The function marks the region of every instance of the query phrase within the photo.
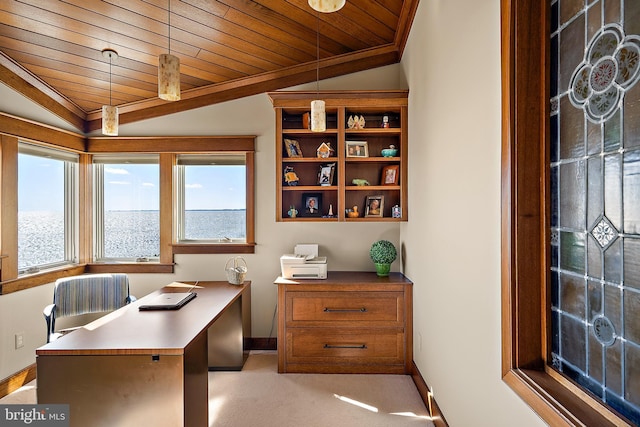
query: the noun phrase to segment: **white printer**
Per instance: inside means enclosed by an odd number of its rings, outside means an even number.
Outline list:
[[[288,254],[282,255],[280,259],[281,265],[282,277],[286,279],[327,279],[327,258],[318,256],[318,244],[300,244],[295,246],[294,250],[294,254]]]

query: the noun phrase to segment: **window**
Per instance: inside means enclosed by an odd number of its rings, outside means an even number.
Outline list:
[[[76,154],[26,143],[18,143],[18,274],[36,273],[40,270],[77,262],[77,244],[76,240],[77,218],[77,166],[78,158]]]
[[[11,293],[53,282],[59,277],[87,273],[115,272],[146,273],[173,273],[175,254],[249,254],[255,251],[254,136],[152,137],[87,138],[48,128],[45,132],[38,126],[20,119],[2,119],[0,126],[1,195],[4,208],[0,217],[3,253],[0,287],[0,295]],[[231,212],[237,220],[233,227],[224,230],[208,225],[198,228],[214,210]],[[210,200],[197,186],[211,185],[217,191]],[[45,223],[39,215],[43,212],[50,214]],[[47,167],[46,178],[40,176]],[[55,143],[42,140],[45,136]],[[205,220],[197,217],[204,212]]]
[[[244,154],[204,154],[196,155],[182,154],[177,156],[177,168],[176,179],[177,185],[176,222],[178,243],[194,243],[198,242],[219,243],[247,243],[246,188],[246,160]]]
[[[94,188],[95,226],[94,257],[96,262],[123,261],[136,262],[157,261],[160,254],[159,174],[159,155],[131,155],[104,155],[94,156]]]
[[[550,425],[586,425],[608,426],[631,425],[596,396],[569,379],[573,376],[555,369],[559,360],[552,355],[559,349],[557,338],[553,333],[553,324],[557,324],[559,311],[551,312],[558,300],[557,273],[550,267],[560,265],[558,245],[573,245],[576,241],[562,229],[559,236],[551,236],[552,223],[557,229],[558,220],[551,211],[552,197],[557,197],[558,171],[550,172],[550,161],[558,162],[558,158],[549,154],[558,130],[553,119],[549,122],[549,97],[567,89],[555,87],[557,80],[549,81],[548,68],[558,67],[556,55],[547,55],[547,48],[558,49],[557,40],[549,42],[551,16],[564,15],[573,23],[585,19],[579,16],[589,9],[593,13],[587,24],[575,26],[575,32],[564,37],[564,43],[575,44],[576,40],[571,35],[582,37],[582,43],[593,36],[585,34],[617,15],[613,2],[593,1],[586,7],[570,0],[563,9],[556,1],[547,2],[502,0],[503,91],[502,208],[503,375],[504,381],[517,393]],[[571,75],[581,59],[582,52],[574,64],[569,60],[562,61],[559,67]],[[633,22],[637,22],[638,7],[634,2],[624,2],[635,7],[631,10],[616,16],[629,16]],[[580,293],[570,284],[566,290]],[[568,270],[581,265],[578,259]],[[585,324],[583,338],[587,340]],[[582,129],[577,124],[573,130]],[[574,177],[583,178],[577,172]],[[574,357],[570,352],[564,356]]]

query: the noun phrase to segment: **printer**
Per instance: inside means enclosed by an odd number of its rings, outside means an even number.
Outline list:
[[[288,254],[282,255],[280,259],[281,265],[282,277],[286,279],[327,279],[327,258],[318,256],[318,244],[300,244],[295,246],[294,250],[294,254]]]

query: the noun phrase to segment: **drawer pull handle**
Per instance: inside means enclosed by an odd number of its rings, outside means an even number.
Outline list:
[[[324,347],[326,349],[365,349],[367,348],[365,344],[357,345],[337,345],[325,344]]]
[[[330,313],[331,312],[363,312],[361,313],[367,312],[366,306],[358,309],[334,309],[326,307],[324,309],[324,312]]]

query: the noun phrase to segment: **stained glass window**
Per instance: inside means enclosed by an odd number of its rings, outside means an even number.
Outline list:
[[[640,424],[640,82],[640,0],[551,0],[551,115],[550,119],[551,223],[552,366],[635,424]]]

